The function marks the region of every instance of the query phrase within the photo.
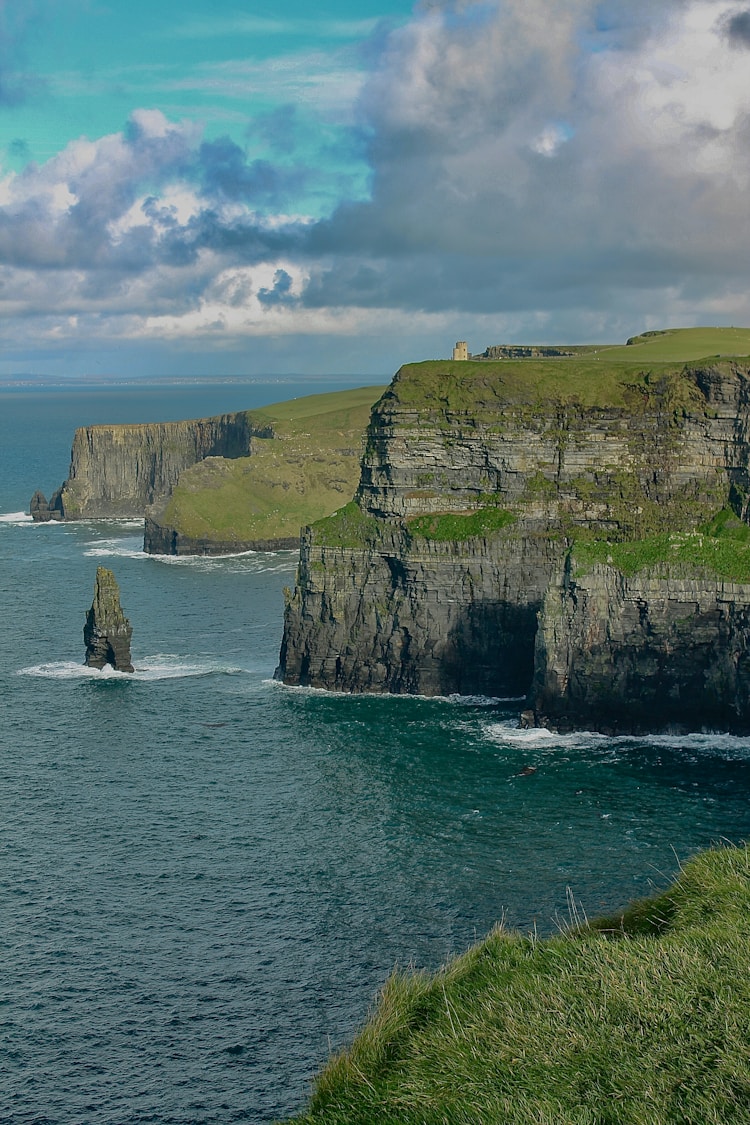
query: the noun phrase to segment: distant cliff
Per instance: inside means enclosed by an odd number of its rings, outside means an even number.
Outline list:
[[[75,431],[68,478],[48,502],[37,492],[31,503],[31,514],[36,520],[53,519],[117,518],[143,516],[146,506],[170,494],[183,470],[210,455],[234,459],[250,454],[252,437],[266,437],[271,430],[267,423],[257,427],[248,411],[188,421],[126,425],[100,425],[81,428]]]
[[[525,722],[624,730],[716,722],[738,728],[750,725],[745,675],[745,620],[750,609],[750,548],[746,541],[750,474],[750,368],[746,362],[714,361],[687,365],[607,363],[585,356],[562,360],[414,364],[402,369],[372,412],[356,502],[308,529],[303,540],[297,585],[287,604],[279,674],[285,681],[343,690],[518,695],[531,691]],[[611,558],[610,544],[633,547],[621,570]],[[661,700],[633,709],[634,698]]]

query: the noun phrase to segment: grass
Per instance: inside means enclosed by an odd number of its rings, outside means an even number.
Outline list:
[[[410,519],[407,523],[408,529],[412,537],[419,537],[434,541],[464,541],[472,537],[487,536],[512,524],[516,520],[516,516],[510,512],[496,507],[483,507],[469,513],[457,513],[427,514]]]
[[[706,851],[686,865],[671,889],[616,915],[542,941],[498,929],[435,975],[395,973],[386,985],[373,1015],[348,1050],[333,1058],[319,1077],[307,1112],[294,1119],[296,1125],[684,1125],[741,1125],[750,1119],[750,857],[744,847]]]
[[[328,517],[317,522],[312,525],[316,545],[323,546],[351,548],[360,548],[377,541],[379,530],[379,524],[376,518],[362,511],[356,502],[352,501]]]
[[[498,411],[510,405],[532,405],[546,401],[577,404],[588,407],[635,409],[646,404],[662,380],[667,380],[677,407],[682,396],[691,394],[690,380],[681,370],[686,363],[709,357],[718,363],[720,357],[750,355],[750,329],[720,328],[677,329],[635,338],[637,342],[621,346],[608,345],[562,358],[479,361],[434,360],[402,366],[392,391],[403,406],[438,412],[442,410],[484,412]]]
[[[580,539],[573,548],[576,567],[585,569],[596,563],[604,563],[614,566],[624,574],[631,576],[647,568],[661,567],[699,569],[731,581],[750,582],[750,527],[738,519],[731,509],[724,508],[697,531],[677,534],[661,533],[637,540],[619,542]]]
[[[642,362],[663,361],[677,361],[684,362],[716,356],[750,356],[750,329],[729,327],[697,327],[666,330],[633,337],[633,343],[622,347],[602,348],[599,353],[603,359],[613,359],[621,357],[628,359],[637,359]]]
[[[368,387],[301,398],[248,412],[256,427],[268,426],[275,436],[253,439],[252,456],[238,459],[209,458],[186,470],[158,518],[160,523],[176,529],[186,537],[231,543],[296,537],[301,527],[330,514],[352,497],[359,481],[359,460],[371,407],[385,388]]]

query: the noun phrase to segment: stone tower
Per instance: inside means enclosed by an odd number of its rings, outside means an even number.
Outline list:
[[[468,346],[466,341],[458,341],[453,349],[452,358],[454,360],[468,360],[469,358]]]

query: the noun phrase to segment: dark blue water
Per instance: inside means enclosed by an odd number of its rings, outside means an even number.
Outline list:
[[[567,918],[566,889],[593,915],[663,885],[682,858],[720,838],[738,841],[750,834],[750,741],[720,735],[644,741],[517,732],[514,705],[489,702],[337,697],[274,685],[285,584],[293,582],[292,553],[213,560],[160,561],[142,556],[137,526],[111,523],[34,526],[18,517],[37,485],[51,491],[65,476],[73,427],[89,422],[194,416],[291,397],[303,387],[209,385],[196,388],[0,392],[0,1099],[0,1122],[181,1124],[267,1122],[301,1108],[314,1071],[361,1023],[376,992],[395,963],[432,967],[482,934],[504,914],[509,924],[548,932]],[[114,568],[133,629],[134,678],[83,670],[82,628],[98,563]]]

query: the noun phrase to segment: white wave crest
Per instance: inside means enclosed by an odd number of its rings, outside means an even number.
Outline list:
[[[193,660],[169,654],[158,654],[137,661],[134,674],[117,671],[107,665],[101,671],[72,661],[49,662],[20,669],[17,674],[47,679],[70,680],[92,679],[96,681],[105,680],[118,680],[132,682],[146,682],[212,675],[237,675],[245,673],[246,669],[225,664],[215,659]]]
[[[155,554],[147,554],[145,557],[158,563],[175,566],[185,566],[201,571],[208,572],[223,568],[232,568],[251,571],[255,573],[289,573],[297,563],[298,551],[260,552],[250,551],[217,555],[187,555],[179,556]]]
[[[462,706],[485,707],[497,707],[501,705],[521,702],[526,697],[496,697],[480,695],[465,695],[455,694],[430,696],[412,693],[367,692],[357,693],[303,685],[290,685],[277,680],[267,680],[263,683],[295,693],[326,696],[332,699],[364,699],[371,700],[375,699],[393,701],[396,705],[413,701]]]
[[[142,539],[133,537],[112,538],[90,541],[83,552],[86,557],[123,557],[141,559],[145,557],[142,547]]]
[[[697,732],[681,734],[654,734],[609,736],[598,732],[584,731],[563,734],[543,728],[520,729],[513,720],[487,724],[485,732],[492,740],[506,745],[547,750],[568,749],[591,749],[597,747],[611,748],[644,745],[694,752],[750,756],[750,736],[733,735],[725,732]]]
[[[5,523],[13,525],[26,524],[30,524],[34,522],[30,514],[24,512],[0,513],[0,523]]]

